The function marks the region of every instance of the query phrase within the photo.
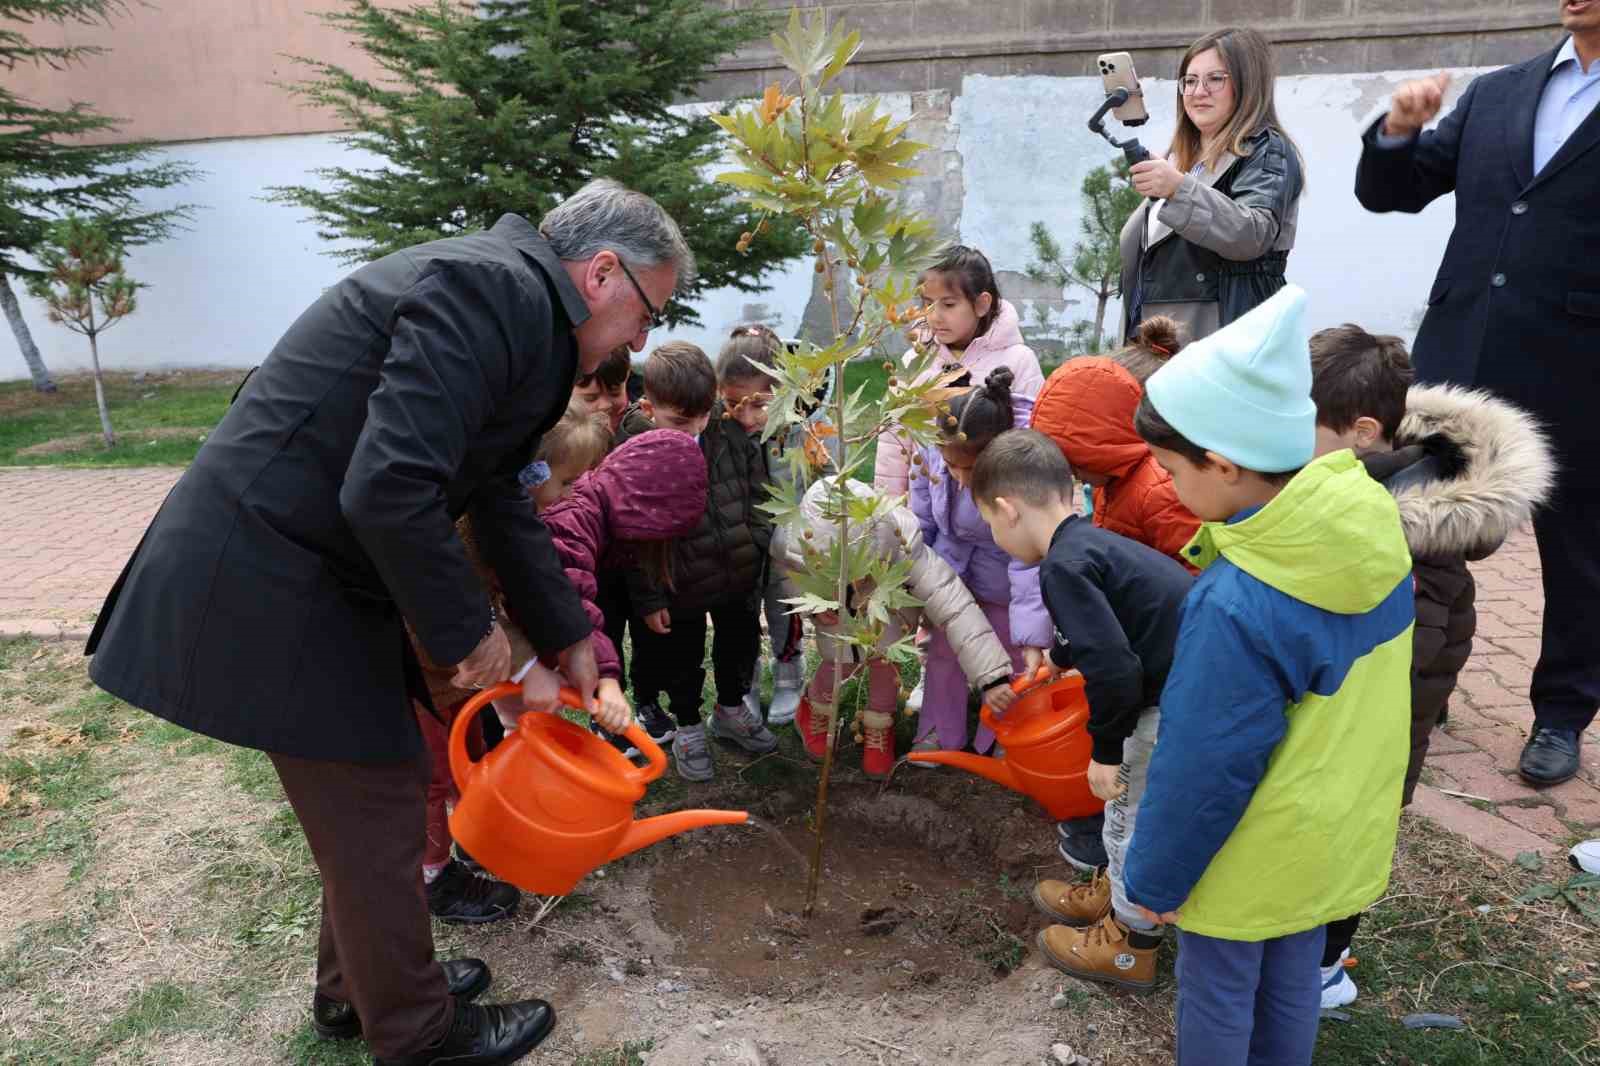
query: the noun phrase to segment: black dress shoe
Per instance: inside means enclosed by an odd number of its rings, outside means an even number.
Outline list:
[[[472,874],[459,861],[451,860],[432,882],[425,886],[429,912],[441,921],[451,924],[484,924],[504,919],[514,914],[520,901],[520,892],[514,886]]]
[[[458,1002],[450,1028],[442,1039],[433,1046],[410,1055],[385,1059],[374,1057],[374,1066],[507,1066],[521,1058],[543,1041],[554,1026],[555,1016],[551,1006],[540,999],[506,1004],[483,1006]]]
[[[1567,781],[1576,775],[1580,766],[1580,734],[1576,730],[1541,727],[1536,725],[1521,754],[1518,770],[1524,779],[1535,786],[1551,786]]]
[[[315,993],[313,1000],[312,1025],[320,1038],[334,1040],[352,1039],[360,1035],[362,1029],[360,1020],[352,1004]],[[440,960],[446,979],[448,992],[462,1002],[470,1002],[488,989],[492,980],[492,975],[487,963],[473,957],[454,960]]]

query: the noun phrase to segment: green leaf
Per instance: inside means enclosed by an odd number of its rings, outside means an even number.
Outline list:
[[[1563,889],[1552,883],[1541,883],[1530,888],[1516,898],[1516,902],[1523,903],[1551,899],[1561,895]]]
[[[1517,866],[1536,872],[1542,868],[1542,859],[1538,853],[1533,851],[1523,851],[1516,855],[1514,861]]]
[[[858,52],[861,44],[861,36],[859,31],[851,31],[838,44],[831,58],[821,74],[820,80],[822,84],[826,84],[835,78]]]

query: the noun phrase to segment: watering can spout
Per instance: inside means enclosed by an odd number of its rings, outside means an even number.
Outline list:
[[[1013,769],[1004,758],[987,757],[966,752],[945,750],[913,753],[906,757],[916,763],[946,765],[981,776],[1011,790],[1022,792],[1026,791]]]
[[[690,830],[715,825],[746,824],[748,812],[704,809],[693,809],[674,812],[636,821],[632,823],[607,860],[612,861],[671,836]]]

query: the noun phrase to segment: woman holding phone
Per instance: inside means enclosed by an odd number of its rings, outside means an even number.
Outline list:
[[[1132,184],[1147,197],[1121,230],[1121,247],[1124,344],[1144,319],[1162,314],[1180,321],[1190,341],[1206,336],[1257,306],[1285,284],[1285,265],[1294,241],[1299,198],[1304,188],[1302,159],[1279,121],[1274,103],[1275,69],[1269,43],[1255,30],[1228,27],[1199,38],[1185,53],[1178,74],[1179,121],[1167,157],[1133,165]]]

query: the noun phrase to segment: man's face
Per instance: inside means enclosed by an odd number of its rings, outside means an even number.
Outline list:
[[[1560,0],[1560,16],[1563,27],[1570,33],[1577,34],[1594,32],[1600,29],[1600,0]]]
[[[676,288],[676,273],[670,263],[632,271],[638,287],[626,276],[616,255],[603,250],[586,263],[569,263],[568,269],[590,309],[591,317],[575,330],[580,356],[579,376],[592,372],[615,348],[625,345],[635,353],[644,349],[652,325],[652,308],[658,311],[666,305]]]
[[[627,378],[612,389],[597,377],[580,380],[573,390],[572,401],[581,404],[584,410],[606,419],[613,433],[619,428],[628,404],[626,389]]]
[[[640,403],[640,410],[659,429],[667,429],[682,432],[697,438],[709,424],[710,411],[695,415],[689,415],[679,408],[670,405],[654,403],[647,395]]]
[[[748,434],[757,435],[764,431],[768,421],[770,404],[774,395],[770,387],[759,379],[722,385],[720,389],[722,399],[729,414]]]

